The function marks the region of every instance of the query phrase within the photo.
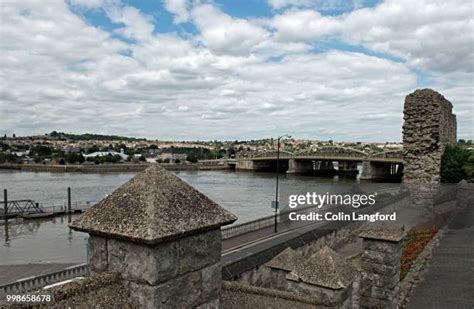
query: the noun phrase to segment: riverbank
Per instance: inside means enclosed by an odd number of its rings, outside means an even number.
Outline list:
[[[104,164],[69,164],[65,165],[25,164],[0,164],[0,169],[7,170],[35,171],[38,172],[69,172],[96,173],[123,172],[139,172],[149,167],[152,163],[134,163]],[[195,164],[161,164],[159,165],[170,171],[205,170],[227,170],[231,168],[227,165],[201,165],[197,163]]]

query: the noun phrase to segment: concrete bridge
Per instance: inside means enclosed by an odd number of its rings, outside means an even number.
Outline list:
[[[336,175],[343,176],[357,176],[360,170],[357,165],[362,165],[362,170],[361,179],[374,180],[389,180],[400,181],[403,173],[403,156],[402,151],[387,151],[376,153],[370,153],[356,149],[347,147],[321,147],[314,150],[294,153],[286,151],[280,151],[280,155],[279,172],[285,172],[289,174],[325,175],[332,176]],[[277,152],[273,150],[268,152],[259,153],[243,158],[237,158],[235,165],[237,170],[276,172]]]

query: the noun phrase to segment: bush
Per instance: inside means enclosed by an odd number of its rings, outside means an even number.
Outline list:
[[[462,147],[448,145],[445,150],[442,157],[441,164],[441,182],[446,183],[457,183],[464,179],[467,179],[468,177],[466,168],[468,168],[471,154],[469,150],[461,148]]]
[[[70,153],[66,155],[66,161],[71,164],[78,163],[82,163],[86,160],[85,159],[82,154],[72,153]]]
[[[14,154],[8,154],[0,153],[0,163],[18,163],[16,162],[20,159]]]
[[[469,182],[474,183],[474,152],[471,152],[471,154],[464,168],[466,175],[466,180]]]

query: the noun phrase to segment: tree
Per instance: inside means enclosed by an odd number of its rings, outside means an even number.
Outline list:
[[[468,161],[464,167],[464,169],[466,173],[466,180],[471,183],[474,183],[474,152],[471,152],[471,154],[468,160]]]
[[[83,154],[72,153],[70,153],[66,155],[66,161],[71,164],[78,163],[82,163],[86,160],[85,159],[82,155]]]
[[[14,154],[8,154],[0,153],[0,163],[17,163],[17,162],[19,158]]]
[[[466,167],[469,162],[469,158],[471,154],[469,150],[461,148],[462,147],[448,145],[445,150],[442,157],[441,164],[441,182],[446,183],[457,183],[462,180],[467,178]]]
[[[97,145],[93,145],[93,146],[89,148],[87,152],[88,154],[92,153],[97,152],[99,151],[99,147]]]
[[[187,161],[191,162],[192,163],[196,163],[198,162],[198,158],[193,154],[191,154],[187,156]]]
[[[50,147],[42,145],[34,145],[30,150],[31,153],[34,153],[38,155],[43,157],[46,156],[51,156],[52,154],[52,150]]]

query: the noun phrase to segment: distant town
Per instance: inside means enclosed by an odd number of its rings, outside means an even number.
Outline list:
[[[26,163],[49,164],[95,164],[129,162],[149,162],[182,164],[195,163],[199,160],[207,160],[225,158],[244,157],[251,153],[268,151],[276,148],[276,139],[268,138],[258,140],[238,141],[168,141],[98,134],[73,134],[54,131],[43,135],[25,136],[5,135],[0,140],[0,163]],[[400,150],[403,144],[394,142],[374,143],[352,142],[341,142],[316,140],[284,139],[281,143],[281,150],[293,152],[305,151],[325,146],[349,147],[370,152],[374,152],[386,150]],[[468,141],[469,145],[473,141]]]

